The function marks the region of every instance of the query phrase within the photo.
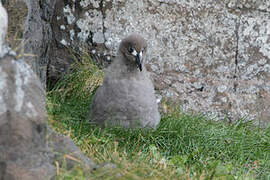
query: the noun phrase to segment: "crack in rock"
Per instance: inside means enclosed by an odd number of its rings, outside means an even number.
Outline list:
[[[99,7],[100,5],[100,9],[102,16],[102,28],[103,34],[104,44],[106,42],[105,31],[106,33],[105,23],[106,13],[104,7],[104,0],[101,0],[100,3]]]
[[[237,20],[236,18],[235,30],[236,42],[235,57],[235,62],[234,60],[235,65],[234,78],[234,86],[233,88],[235,93],[237,91],[237,87],[238,71],[238,63],[239,47],[239,31],[240,23],[241,15],[240,17],[238,16]]]

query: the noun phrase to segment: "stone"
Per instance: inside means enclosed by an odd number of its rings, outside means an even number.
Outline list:
[[[24,36],[25,41],[24,50],[25,54],[27,54],[27,58],[26,62],[30,65],[33,70],[39,77],[44,87],[46,87],[47,73],[47,68],[49,61],[49,57],[51,52],[52,32],[50,23],[54,13],[55,0],[25,0],[28,10],[27,20],[26,20]]]
[[[268,114],[261,109],[268,109],[260,94],[270,94],[268,83],[269,70],[268,33],[270,5],[268,1],[262,0],[258,1],[250,0],[242,1],[234,0],[216,1],[212,0],[202,1],[187,1],[183,0],[165,1],[139,0],[141,1],[101,1],[99,5],[91,1],[81,1],[80,5],[68,3],[72,8],[75,19],[74,23],[87,21],[92,14],[96,14],[96,20],[78,28],[83,30],[88,28],[90,32],[86,33],[83,39],[78,38],[70,42],[69,47],[76,47],[86,39],[89,39],[89,46],[96,49],[101,47],[103,39],[99,38],[99,45],[93,41],[93,37],[101,37],[100,33],[104,33],[104,51],[110,52],[111,56],[116,56],[118,45],[121,39],[131,32],[138,32],[144,34],[149,41],[148,56],[146,64],[147,69],[151,72],[157,92],[162,95],[164,99],[169,98],[179,102],[184,112],[200,112],[214,119],[232,118],[236,119],[243,117],[250,119],[261,119],[259,114]],[[76,30],[74,36],[78,36],[79,31]],[[256,110],[250,107],[262,107]],[[67,27],[77,29],[73,25]],[[66,37],[62,31],[61,37]],[[58,13],[59,17],[63,16]]]
[[[79,164],[83,166],[85,170],[90,171],[98,167],[92,161],[82,153],[80,149],[76,146],[72,140],[68,137],[55,132],[54,130],[49,127],[48,126],[47,139],[48,147],[50,151],[50,158],[51,156],[50,162],[54,165],[56,160],[60,165],[64,164],[68,170]]]
[[[268,109],[267,103],[260,96],[267,97],[270,93],[268,80],[270,63],[269,52],[269,22],[270,2],[266,0],[226,0],[222,1],[208,0],[170,0],[106,1],[81,0],[77,1],[58,1],[52,0],[40,1],[40,8],[34,0],[30,13],[36,21],[27,20],[41,28],[44,21],[47,25],[45,29],[36,28],[32,33],[37,35],[44,45],[40,46],[42,50],[37,55],[42,57],[43,67],[47,66],[47,80],[53,82],[60,79],[74,61],[68,50],[72,49],[76,52],[83,50],[90,53],[93,60],[106,66],[117,54],[117,50],[121,39],[132,32],[143,34],[149,40],[148,57],[145,66],[149,70],[154,81],[154,85],[158,94],[162,95],[163,99],[172,99],[179,102],[184,112],[199,112],[215,119],[222,119],[226,118],[235,119],[242,117],[249,119],[267,119],[264,109]],[[37,71],[42,71],[39,76],[45,78],[46,74],[44,69]],[[43,15],[41,19],[36,11]],[[257,110],[250,107],[262,107]],[[40,47],[33,43],[32,47]],[[44,35],[49,38],[41,39]],[[31,37],[31,32],[26,36]]]
[[[270,38],[270,19],[269,12],[254,11],[247,14],[241,14],[239,23],[237,65],[237,73],[238,79],[236,87],[236,93],[240,95],[236,99],[242,103],[233,104],[232,108],[240,110],[233,114],[239,114],[241,112],[245,112],[239,116],[260,120],[254,123],[261,125],[265,127],[269,122],[269,109],[270,107],[268,102],[270,93],[270,44],[269,46]],[[268,3],[268,9],[270,6]]]
[[[6,180],[13,179],[49,179],[54,177],[56,172],[54,166],[55,162],[64,157],[75,157],[72,162],[68,162],[69,167],[71,168],[78,164],[91,168],[95,166],[93,162],[83,155],[69,138],[58,135],[48,128],[50,135],[47,140],[46,104],[45,91],[38,77],[25,61],[25,59],[19,59],[15,52],[11,51],[4,42],[5,38],[7,21],[7,15],[0,1],[0,17],[1,21],[0,28],[0,42],[1,46],[0,50],[1,54],[0,61],[0,143],[0,179]],[[77,160],[74,164],[74,159]]]
[[[41,84],[38,79],[28,65],[22,60],[17,60],[13,57],[9,55],[5,55],[5,57],[0,60],[0,77],[1,81],[0,92],[0,100],[1,104],[0,109],[0,160],[2,164],[2,179],[42,179],[53,176],[55,171],[54,166],[49,161],[48,153],[46,146],[46,119],[45,98],[45,94]]]
[[[76,165],[80,164],[90,170],[95,168],[95,164],[83,154],[70,138],[60,135],[59,135],[49,128],[47,133],[45,101],[45,92],[38,78],[29,66],[22,60],[17,60],[13,57],[7,54],[4,59],[0,59],[0,104],[1,102],[0,111],[0,168],[2,162],[2,175],[3,179],[44,179],[48,178],[49,179],[55,175],[55,167],[54,167],[56,160],[61,165],[65,162],[69,170]]]

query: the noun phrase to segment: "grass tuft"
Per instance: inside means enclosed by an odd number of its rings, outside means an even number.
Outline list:
[[[28,11],[26,4],[23,0],[8,0],[2,2],[8,13],[8,31],[6,39],[7,39],[8,44],[11,48],[12,49],[19,54],[22,53],[23,55],[23,47],[25,42],[24,41],[23,36],[25,28],[25,22],[27,17]]]
[[[196,179],[270,179],[270,137],[269,132],[270,128],[266,129],[261,129],[253,126],[248,122],[244,122],[240,120],[229,125],[224,122],[212,122],[203,116],[197,115],[186,114],[176,107],[171,107],[169,111],[163,115],[160,125],[157,130],[146,130],[138,129],[134,130],[119,128],[108,128],[102,129],[91,125],[86,119],[92,97],[97,87],[101,85],[103,77],[102,71],[90,61],[89,55],[83,55],[74,65],[74,71],[59,82],[57,86],[47,94],[47,107],[49,123],[58,131],[71,137],[84,153],[98,164],[114,163],[115,167],[101,168],[91,174],[86,174],[80,169],[76,168],[69,171],[62,169],[57,177],[60,179],[70,178],[81,179]]]

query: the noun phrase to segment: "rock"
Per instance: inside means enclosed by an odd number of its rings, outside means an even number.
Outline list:
[[[250,118],[259,120],[256,124],[260,124],[265,127],[270,121],[270,106],[269,102],[270,90],[270,43],[269,45],[270,37],[270,18],[269,14],[270,10],[270,5],[268,0],[264,7],[268,8],[268,12],[259,10],[257,11],[252,11],[246,14],[241,14],[240,17],[238,33],[238,41],[237,64],[237,83],[235,88],[238,95],[234,100],[239,102],[237,103],[233,103],[232,110],[236,112],[233,113],[235,114],[243,113],[239,116],[251,117]],[[262,7],[263,4],[258,4],[259,0],[256,4],[258,7]]]
[[[96,62],[106,64],[116,56],[117,49],[121,39],[132,32],[137,32],[144,35],[150,41],[148,51],[150,55],[147,59],[146,66],[154,80],[155,88],[164,99],[173,99],[181,104],[182,109],[187,112],[191,111],[201,112],[214,118],[220,119],[228,117],[235,119],[245,116],[249,119],[267,119],[263,110],[269,108],[260,96],[270,95],[268,81],[270,60],[269,55],[269,18],[270,6],[269,1],[263,0],[258,1],[252,0],[226,0],[222,1],[208,0],[191,1],[183,0],[174,0],[170,1],[164,0],[114,1],[103,1],[81,0],[77,1],[33,0],[27,0],[29,10],[25,35],[26,39],[26,52],[37,55],[29,60],[34,70],[42,80],[43,85],[46,80],[54,82],[69,70],[70,65],[74,60],[70,53],[70,48],[78,53],[83,50],[90,52]],[[251,107],[261,107],[258,111]]]
[[[96,167],[94,163],[81,152],[78,147],[74,144],[70,138],[58,134],[49,128],[47,133],[45,101],[45,92],[38,78],[29,66],[22,60],[17,60],[13,57],[7,54],[4,59],[0,59],[0,78],[1,82],[0,91],[0,149],[0,179],[49,179],[54,176],[56,171],[54,166],[56,161],[61,165],[65,165],[69,169],[79,164],[89,170],[89,171]]]
[[[47,136],[48,146],[50,150],[51,162],[53,164],[54,164],[56,160],[61,166],[62,164],[66,166],[68,170],[77,165],[80,164],[87,170],[90,171],[96,168],[97,167],[90,159],[86,157],[74,143],[71,139],[63,135],[57,133],[49,127],[48,126],[48,131]]]
[[[53,35],[53,41],[56,42],[52,44],[52,50],[49,56],[48,76],[47,78],[49,82],[54,82],[61,78],[65,73],[69,71],[70,64],[74,63],[74,55],[83,51],[89,53],[91,57],[96,63],[105,65],[106,66],[110,63],[110,59],[112,59],[112,54],[106,50],[104,43],[105,43],[105,37],[103,31],[103,13],[101,10],[101,1],[87,1],[56,1],[55,6],[55,10],[54,15],[51,22]],[[91,10],[87,10],[90,5]],[[72,55],[70,50],[72,50]]]
[[[1,45],[0,50],[1,54],[0,61],[0,179],[6,180],[13,179],[49,179],[55,176],[55,168],[53,164],[62,157],[66,157],[68,152],[69,157],[74,156],[79,160],[76,164],[82,163],[81,164],[88,167],[93,167],[94,165],[91,161],[82,154],[69,138],[54,134],[52,139],[49,139],[49,148],[48,145],[48,141],[46,138],[47,133],[46,114],[45,102],[46,102],[44,89],[39,79],[24,59],[16,59],[15,53],[8,48],[6,46],[4,42],[5,38],[7,21],[7,15],[0,2],[0,17],[1,21],[0,28],[0,42]],[[69,163],[70,167],[74,167],[75,163]],[[49,129],[50,134],[54,133]]]
[[[41,84],[31,69],[22,60],[17,60],[14,56],[9,53],[4,41],[7,29],[7,15],[0,2],[0,17],[1,21],[0,28],[0,55],[0,61],[0,125],[0,179],[41,179],[53,177],[55,171],[53,167],[49,162],[48,152],[46,146],[46,119],[45,98],[45,94]]]
[[[52,20],[56,43],[61,45],[61,41],[65,40],[67,48],[78,49],[83,45],[95,52],[105,51],[107,56],[116,56],[117,49],[121,39],[132,32],[137,32],[144,35],[149,41],[148,56],[146,66],[154,79],[156,89],[165,99],[170,98],[180,103],[183,110],[187,112],[191,111],[201,112],[213,118],[222,119],[227,117],[235,119],[242,117],[250,119],[267,119],[264,109],[269,109],[259,94],[270,95],[268,85],[269,67],[270,63],[268,42],[270,38],[268,34],[270,5],[268,1],[262,1],[248,0],[244,1],[232,0],[219,1],[211,0],[190,1],[180,0],[166,1],[162,0],[118,1],[103,1],[97,2],[89,0],[82,0],[78,2],[68,2],[60,1],[56,3],[55,16]],[[56,63],[62,64],[71,62],[60,58]],[[254,107],[261,107],[260,109],[255,111]],[[65,29],[60,29],[59,26],[65,26]]]
[[[24,35],[25,43],[25,52],[28,56],[26,61],[31,67],[40,79],[44,87],[46,86],[46,80],[47,68],[49,61],[50,51],[51,53],[52,32],[50,22],[53,15],[54,9],[55,0],[25,0],[28,8],[28,14],[25,26],[25,31]]]
[[[46,119],[45,98],[45,94],[41,84],[33,72],[27,64],[25,64],[23,60],[17,60],[13,57],[9,55],[5,55],[4,59],[0,59],[0,78],[1,82],[0,91],[0,147],[0,161],[2,165],[2,179],[43,179],[52,177],[55,172],[54,166],[50,164],[48,155],[49,153],[46,147]]]

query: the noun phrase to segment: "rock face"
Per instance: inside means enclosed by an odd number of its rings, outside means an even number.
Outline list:
[[[0,2],[0,45],[0,105],[0,179],[6,180],[15,179],[27,179],[31,180],[42,179],[51,179],[55,174],[55,168],[53,165],[57,160],[61,164],[61,159],[67,155],[74,157],[83,164],[90,168],[95,166],[89,159],[84,156],[69,138],[58,135],[50,129],[49,140],[47,136],[46,112],[45,105],[45,91],[40,81],[29,65],[24,62],[24,59],[16,59],[16,54],[6,47],[4,41],[7,28],[7,15]],[[69,161],[67,165],[74,166],[74,162]]]
[[[98,1],[90,0],[67,1],[61,0],[26,0],[29,9],[25,36],[27,39],[26,52],[36,54],[29,62],[44,84],[47,79],[51,81],[58,79],[69,67],[73,60],[69,53],[70,48],[76,51],[85,50],[92,53],[92,57],[99,62],[110,62],[112,57],[116,56],[117,49],[121,39],[132,32],[137,32],[144,35],[149,41],[149,56],[145,66],[151,72],[156,90],[165,98],[170,98],[180,103],[183,110],[201,112],[212,117],[235,119],[242,117],[256,119],[266,125],[269,121],[269,99],[270,49],[269,44],[270,2],[265,0],[225,0],[221,1],[211,0],[168,0],[108,1],[102,0]]]
[[[95,167],[94,163],[82,154],[78,147],[67,137],[56,134],[53,130],[49,129],[49,133],[47,133],[45,99],[45,92],[38,78],[28,65],[22,60],[15,60],[15,58],[7,54],[3,59],[0,59],[0,104],[0,162],[0,179],[36,179],[49,179],[55,175],[55,161],[58,161],[60,165],[66,160],[66,164],[68,168],[71,168],[79,163],[90,169]],[[65,158],[67,155],[75,158],[77,161]]]
[[[43,88],[37,78],[29,67],[21,60],[15,61],[13,55],[8,54],[8,49],[4,43],[7,26],[7,15],[0,2],[0,15],[1,19],[0,30],[0,43],[1,45],[0,50],[1,54],[0,61],[0,138],[0,179],[42,179],[46,177],[50,178],[54,173],[54,167],[49,163],[49,159],[46,150],[45,136],[46,130],[46,122],[45,99]]]
[[[172,0],[107,1],[80,0],[75,2],[60,1],[56,2],[55,15],[52,20],[55,42],[61,47],[70,47],[79,50],[84,44],[94,56],[105,61],[116,55],[116,51],[121,39],[132,32],[137,32],[144,35],[149,41],[149,56],[145,66],[152,74],[156,90],[164,97],[173,99],[180,102],[183,111],[190,111],[201,112],[212,117],[235,119],[241,117],[254,118],[266,124],[269,122],[269,99],[270,49],[269,44],[270,2],[262,0],[258,1],[252,0],[243,1],[233,0],[226,0],[222,1],[210,0],[189,1],[185,0]],[[51,59],[54,64],[63,62],[62,58],[54,63]]]
[[[0,111],[0,142],[1,146],[0,151],[1,173],[3,179],[42,179],[46,177],[51,177],[54,173],[54,167],[49,162],[48,151],[46,151],[46,116],[44,91],[39,81],[30,68],[21,60],[15,60],[13,56],[6,55],[5,58],[0,60],[0,77],[1,81],[0,92],[0,98],[1,102]]]
[[[143,61],[145,60],[147,45],[145,40],[139,34],[133,34],[123,39],[118,51],[118,55],[113,62],[105,72],[104,80],[102,86],[98,88],[93,100],[90,110],[91,110],[90,117],[89,116],[90,121],[103,126],[122,126],[128,128],[146,127],[151,128],[156,128],[160,121],[160,116],[154,92],[154,87],[144,66]]]
[[[92,169],[97,168],[97,167],[89,158],[84,155],[81,151],[74,143],[71,139],[63,135],[56,133],[55,131],[48,127],[47,130],[47,142],[50,155],[50,163],[53,164],[57,161],[61,166],[64,161],[65,165],[68,170],[74,167],[75,166],[81,165],[87,170],[89,170],[89,174]]]
[[[25,50],[24,50],[27,55],[27,62],[38,76],[40,79],[44,87],[46,84],[47,68],[49,61],[49,57],[51,53],[51,44],[53,39],[52,37],[51,24],[50,24],[53,14],[54,10],[55,0],[25,0],[28,8],[28,14],[25,26],[24,38],[25,40]]]

